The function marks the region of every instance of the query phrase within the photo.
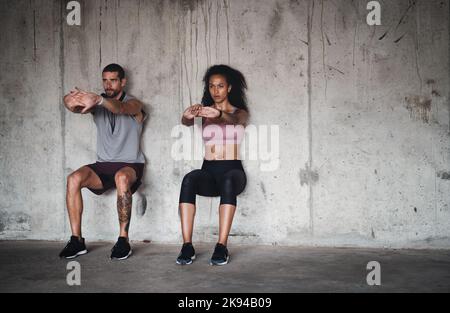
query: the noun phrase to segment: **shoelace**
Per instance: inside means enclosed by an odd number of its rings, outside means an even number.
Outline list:
[[[112,253],[114,250],[117,250],[115,249],[119,247],[119,242],[116,242],[116,243],[111,250]]]
[[[63,250],[67,250],[70,244],[71,244],[70,240],[66,245]]]
[[[64,249],[67,249],[70,245],[70,247],[75,246],[75,242],[74,242],[70,239],[67,243]]]

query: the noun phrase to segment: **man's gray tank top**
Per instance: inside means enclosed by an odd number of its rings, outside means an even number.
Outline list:
[[[96,106],[92,112],[97,129],[97,162],[114,162],[137,163],[145,163],[145,159],[140,147],[140,143],[143,126],[143,122],[138,122],[133,115],[119,114],[114,114],[102,106]],[[119,101],[125,102],[134,98],[124,93]],[[145,121],[146,114],[142,110]]]

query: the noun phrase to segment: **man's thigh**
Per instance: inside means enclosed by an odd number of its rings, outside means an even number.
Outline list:
[[[103,185],[101,180],[97,174],[88,166],[84,166],[76,170],[73,174],[78,174],[81,180],[81,186],[84,187],[92,189],[103,189]]]

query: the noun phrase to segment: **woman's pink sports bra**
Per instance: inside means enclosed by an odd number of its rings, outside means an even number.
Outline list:
[[[216,124],[205,118],[202,125],[202,135],[205,145],[215,145],[236,144],[240,144],[245,134],[245,129],[243,125],[223,124]],[[235,109],[233,113],[237,110]]]

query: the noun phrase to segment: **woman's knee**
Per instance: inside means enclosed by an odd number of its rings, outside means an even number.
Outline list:
[[[231,188],[229,189],[223,189],[220,194],[220,205],[225,204],[237,206],[237,193]]]
[[[238,195],[245,189],[246,183],[245,174],[241,173],[233,173],[231,174],[227,173],[223,178],[221,182],[221,194],[223,197],[230,198],[236,197]]]
[[[185,175],[182,181],[182,188],[191,188],[197,183],[198,173],[199,170],[194,170]]]
[[[198,177],[198,170],[195,170],[185,175],[182,181],[179,200],[179,203],[187,203],[194,204],[195,206],[196,193],[196,189]]]

